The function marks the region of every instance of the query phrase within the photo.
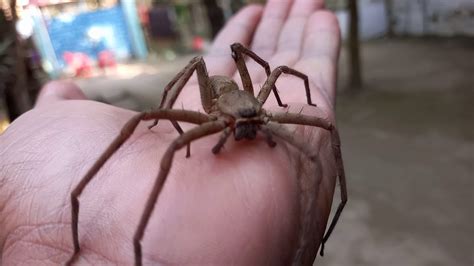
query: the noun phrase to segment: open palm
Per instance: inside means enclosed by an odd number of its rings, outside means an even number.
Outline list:
[[[142,243],[145,263],[239,265],[289,264],[296,257],[304,263],[312,263],[328,218],[335,180],[335,166],[328,133],[320,129],[298,127],[291,130],[319,152],[318,163],[314,164],[297,151],[281,142],[272,150],[263,139],[236,142],[231,139],[216,157],[211,151],[218,139],[218,134],[191,143],[191,158],[185,158],[185,150],[178,151],[164,188],[146,230]],[[134,112],[86,100],[72,84],[54,83],[45,88],[35,109],[20,117],[0,138],[0,246],[2,250],[2,264],[64,263],[72,252],[70,192]],[[271,95],[265,107],[273,111],[303,112],[307,114],[333,118],[337,58],[339,49],[339,31],[336,19],[331,13],[320,10],[323,2],[310,0],[293,1],[269,1],[265,9],[254,5],[245,8],[229,22],[217,38],[205,59],[210,75],[232,76],[240,83],[229,45],[235,41],[244,44],[270,63],[271,68],[281,65],[287,65],[309,75],[313,101],[319,108],[305,106],[304,83],[297,78],[281,77],[277,83],[282,101],[291,105],[288,109],[279,108]],[[107,162],[81,196],[79,231],[81,254],[78,262],[92,264],[133,264],[132,238],[158,170],[161,157],[170,142],[179,136],[169,122],[164,121],[150,131],[143,122],[125,145]],[[202,111],[197,83],[192,78],[179,97],[175,107]],[[259,65],[249,61],[248,66],[256,91],[263,84],[266,75]],[[182,124],[185,131],[194,125]]]

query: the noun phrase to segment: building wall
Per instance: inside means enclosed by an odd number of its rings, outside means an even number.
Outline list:
[[[386,7],[384,0],[358,0],[359,22],[359,32],[360,38],[364,40],[383,36],[386,34],[388,27],[388,23]],[[345,8],[336,11],[336,15],[338,18],[341,29],[342,38],[346,38],[348,33],[349,27],[349,11]]]
[[[369,39],[383,36],[388,32],[390,23],[395,35],[408,35],[421,36],[425,35],[446,36],[465,35],[470,36],[474,36],[474,0],[359,0],[359,26],[361,39]],[[347,36],[349,19],[347,9],[343,8],[336,11],[340,24],[343,37]],[[389,22],[387,7],[391,3],[393,16]]]
[[[439,35],[443,36],[464,35],[474,36],[474,0],[392,0],[393,4],[393,29],[396,34],[419,35]]]
[[[64,52],[81,52],[95,59],[97,53],[105,49],[112,51],[118,59],[124,59],[131,56],[130,37],[128,33],[125,19],[122,10],[119,5],[111,8],[79,13],[73,15],[65,14],[55,17],[47,22],[47,26],[50,38],[58,60],[60,64],[64,65]],[[90,38],[91,33],[99,34],[100,39],[98,43],[94,43]]]

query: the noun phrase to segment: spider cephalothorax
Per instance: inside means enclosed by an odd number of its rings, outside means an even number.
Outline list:
[[[296,124],[323,128],[331,133],[331,138],[341,190],[341,202],[329,227],[322,240],[321,255],[323,254],[324,245],[331,233],[347,200],[347,195],[344,170],[341,156],[339,135],[336,129],[328,119],[324,118],[284,112],[269,114],[262,107],[272,90],[280,107],[287,106],[282,103],[275,86],[276,81],[282,73],[293,75],[302,79],[304,83],[308,105],[315,106],[311,99],[308,77],[304,74],[286,66],[280,66],[271,71],[268,63],[246,48],[238,43],[231,45],[232,55],[235,61],[242,80],[243,90],[239,89],[237,84],[231,78],[220,76],[209,76],[203,58],[199,56],[192,59],[186,67],[174,77],[164,89],[161,103],[156,111],[140,113],[131,118],[124,126],[120,133],[98,159],[71,193],[72,213],[72,233],[74,245],[74,253],[68,263],[73,263],[80,253],[80,248],[78,234],[79,202],[78,198],[86,186],[104,164],[132,134],[141,121],[156,120],[150,128],[156,125],[159,119],[166,119],[170,121],[179,133],[179,137],[172,142],[164,153],[157,178],[146,204],[138,226],[133,239],[136,265],[141,265],[142,261],[141,241],[155,204],[170,170],[175,152],[187,145],[187,157],[190,157],[190,143],[194,140],[216,133],[222,132],[218,142],[212,149],[213,153],[218,154],[228,138],[233,132],[235,140],[251,140],[256,138],[258,132],[263,132],[270,146],[273,147],[277,144],[271,139],[275,136],[293,146],[313,160],[317,157],[307,144],[293,136],[282,124]],[[174,103],[185,85],[195,71],[197,75],[200,90],[202,106],[206,114],[193,111],[171,109]],[[267,79],[257,96],[255,96],[252,83],[243,56],[247,55],[263,67],[267,75]],[[197,124],[198,126],[186,132],[183,131],[177,121]]]
[[[260,124],[264,124],[263,117],[263,110],[261,105],[253,95],[244,90],[240,90],[235,82],[228,77],[216,76],[212,76],[210,79],[210,83],[215,85],[212,87],[217,95],[218,95],[215,106],[217,115],[227,115],[233,122],[233,131],[235,139],[236,140],[246,139],[251,140],[255,138]]]

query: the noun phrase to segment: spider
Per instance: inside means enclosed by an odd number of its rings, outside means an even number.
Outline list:
[[[124,125],[120,133],[100,156],[75,188],[71,194],[72,214],[72,232],[74,248],[74,252],[67,264],[71,264],[79,257],[80,247],[78,235],[79,197],[86,186],[105,163],[133,133],[140,121],[155,120],[149,128],[155,127],[160,119],[169,119],[180,135],[169,145],[162,158],[159,172],[148,199],[133,239],[135,261],[135,265],[142,265],[142,257],[141,240],[144,235],[146,227],[163,186],[171,167],[175,152],[187,145],[186,157],[190,157],[190,142],[215,133],[222,132],[218,142],[212,149],[213,154],[218,154],[231,133],[237,141],[244,139],[252,140],[256,138],[258,131],[263,133],[270,148],[276,146],[273,136],[285,141],[299,150],[314,162],[317,157],[305,143],[296,138],[281,124],[296,124],[323,128],[331,133],[331,141],[334,152],[341,193],[341,201],[328,229],[323,238],[320,253],[322,257],[325,244],[332,232],[347,201],[347,194],[343,164],[341,155],[339,134],[334,125],[327,119],[323,118],[285,112],[279,113],[271,113],[262,108],[272,90],[280,107],[287,107],[282,102],[278,94],[275,84],[282,73],[300,77],[304,82],[307,104],[311,106],[316,106],[311,100],[309,84],[307,75],[286,66],[280,66],[271,71],[268,63],[253,52],[239,43],[235,43],[231,45],[232,56],[235,62],[243,84],[243,90],[230,78],[223,76],[209,76],[203,59],[200,55],[192,59],[185,68],[178,73],[164,89],[159,108],[153,111],[136,114]],[[206,114],[193,111],[172,109],[173,105],[187,82],[196,70],[200,91],[202,106]],[[255,98],[253,88],[249,73],[245,63],[245,55],[253,59],[264,68],[267,76],[265,83]],[[192,123],[198,125],[185,133],[176,121]]]

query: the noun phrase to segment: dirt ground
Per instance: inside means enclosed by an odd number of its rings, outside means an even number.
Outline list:
[[[359,93],[348,93],[346,86],[346,53],[341,56],[339,85],[342,92],[338,99],[337,112],[348,179],[349,201],[341,220],[326,247],[326,256],[317,258],[315,265],[321,266],[358,265],[413,265],[420,266],[451,265],[464,266],[473,265],[474,238],[473,215],[474,109],[474,39],[396,39],[371,41],[363,44],[363,66],[365,89]],[[99,78],[77,81],[88,96],[131,109],[147,109],[157,105],[161,89],[173,75],[187,63],[188,56],[166,65],[131,65],[109,79]],[[336,193],[334,206],[339,198]]]

